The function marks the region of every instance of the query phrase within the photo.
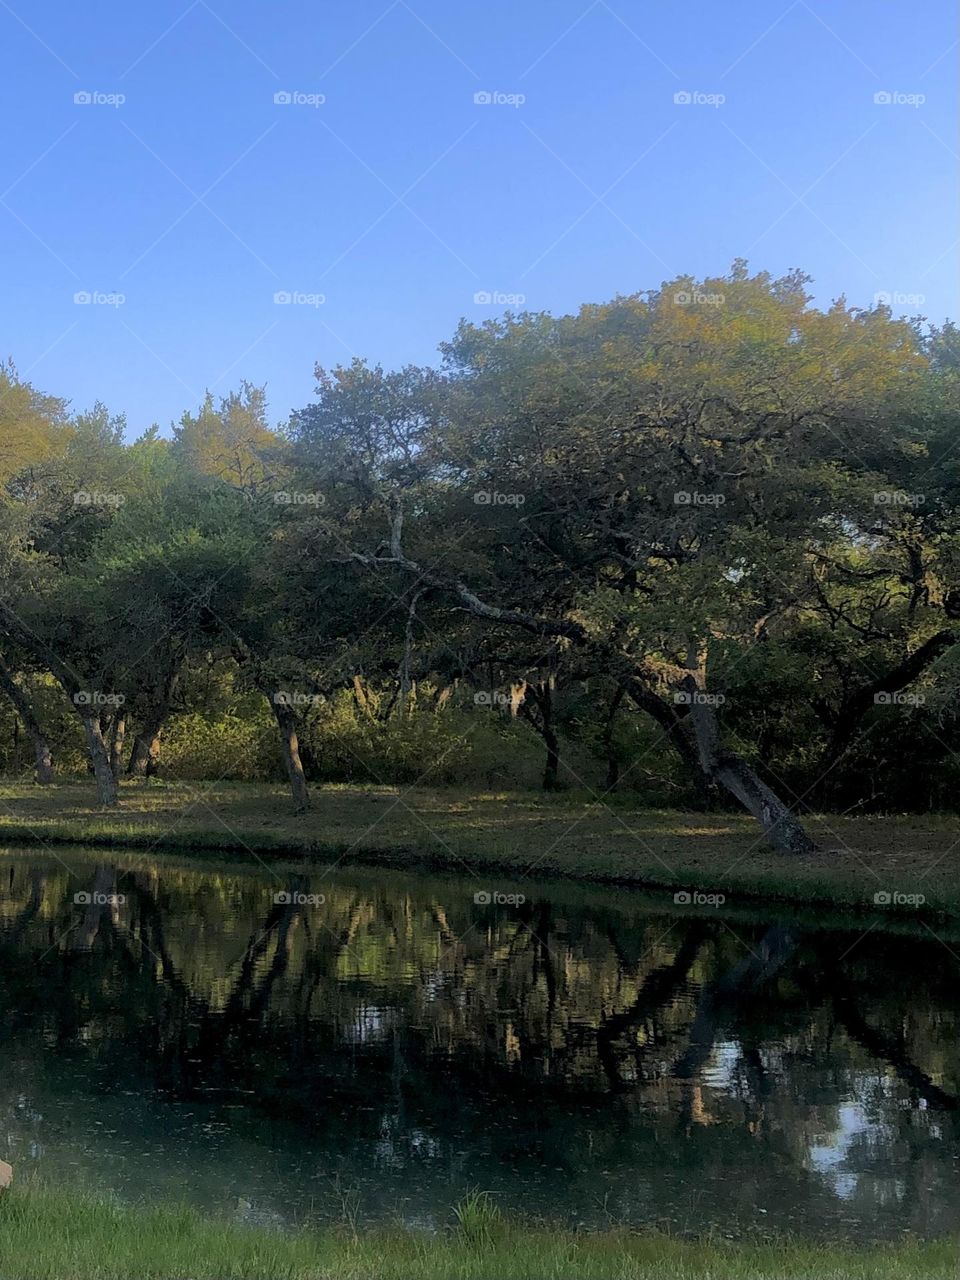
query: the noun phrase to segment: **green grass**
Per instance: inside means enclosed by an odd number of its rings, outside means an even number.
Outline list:
[[[950,1241],[867,1247],[815,1244],[773,1239],[755,1242],[685,1241],[653,1233],[636,1234],[621,1230],[584,1234],[506,1222],[482,1195],[458,1207],[447,1230],[430,1236],[401,1230],[298,1232],[284,1233],[243,1227],[209,1219],[186,1207],[123,1207],[111,1201],[36,1186],[15,1188],[0,1199],[0,1279],[7,1280],[251,1280],[695,1280],[932,1280],[957,1276],[958,1246]]]
[[[810,816],[807,824],[822,846],[816,854],[790,857],[767,850],[752,819],[738,814],[705,814],[637,809],[624,799],[608,805],[574,793],[551,798],[528,794],[472,793],[456,790],[336,786],[315,792],[310,813],[294,816],[286,789],[272,785],[205,783],[125,783],[116,809],[98,808],[90,782],[65,782],[46,788],[17,783],[0,786],[0,842],[11,845],[69,843],[110,845],[178,853],[233,852],[285,858],[306,856],[347,865],[358,863],[534,877],[556,876],[667,889],[699,889],[726,894],[730,905],[753,898],[860,908],[876,913],[874,894],[880,891],[925,895],[924,912],[960,912],[960,835],[955,818],[935,815],[886,817]],[[916,907],[882,907],[886,917],[917,915]]]

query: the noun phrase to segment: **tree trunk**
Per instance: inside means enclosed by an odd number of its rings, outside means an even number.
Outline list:
[[[152,723],[135,736],[133,748],[127,770],[128,775],[135,777],[148,778],[156,775],[159,767],[160,751],[160,725]]]
[[[759,822],[769,844],[778,852],[796,854],[814,852],[817,847],[794,812],[763,782],[747,762],[730,753],[725,753],[718,763],[713,775]]]
[[[122,759],[126,728],[126,716],[122,709],[118,709],[113,725],[110,752],[110,760],[111,770],[115,779],[119,779],[122,768]]]
[[[0,665],[0,687],[9,699],[31,739],[34,753],[37,782],[42,785],[50,783],[53,779],[53,767],[51,750],[30,703],[24,692],[7,669]]]
[[[544,728],[543,736],[546,749],[546,759],[542,785],[544,791],[555,791],[559,785],[559,766],[560,762],[558,737],[548,723]]]
[[[796,854],[812,852],[817,848],[797,816],[760,778],[748,763],[738,756],[722,748],[714,703],[706,690],[705,655],[696,653],[692,646],[687,661],[688,675],[683,682],[690,709],[689,719],[702,772],[708,779],[717,781],[759,822],[768,843],[778,852]]]
[[[352,680],[354,695],[357,705],[361,712],[371,721],[376,721],[376,716],[372,708],[369,696],[363,685],[361,678],[358,674],[354,674]]]
[[[620,772],[620,766],[619,762],[613,754],[608,754],[607,761],[607,770],[603,785],[604,792],[609,794],[616,791],[619,782]]]
[[[118,794],[117,781],[112,770],[109,756],[100,727],[99,718],[95,710],[91,708],[85,708],[80,711],[83,726],[85,740],[96,783],[99,802],[103,805],[116,805]]]
[[[607,764],[606,777],[604,783],[604,793],[611,793],[616,790],[620,775],[620,763],[617,757],[613,736],[616,717],[624,696],[625,691],[623,685],[618,685],[613,696],[604,725],[603,736],[603,743]]]
[[[51,750],[42,733],[38,733],[35,737],[31,732],[35,758],[36,780],[38,784],[45,785],[53,781],[53,763]]]
[[[647,713],[662,727],[683,762],[688,766],[694,789],[694,807],[699,811],[708,811],[712,805],[712,779],[703,770],[688,722],[680,718],[674,705],[642,685],[636,678],[627,681],[625,687],[627,693],[638,709]]]
[[[170,713],[180,676],[179,666],[176,661],[173,666],[168,668],[167,675],[155,698],[148,701],[142,724],[136,736],[127,771],[130,776],[149,778],[155,776],[159,768],[160,750],[160,737],[163,726]]]
[[[425,592],[425,588],[415,592],[410,602],[405,629],[404,649],[399,681],[400,686],[399,693],[401,715],[407,717],[413,714],[416,697],[416,686],[412,678],[413,631],[416,620],[416,607],[419,600]]]
[[[519,711],[543,740],[546,750],[546,758],[542,786],[545,791],[553,791],[559,788],[560,744],[553,723],[554,702],[553,695],[553,676],[544,681],[524,686],[524,695],[519,704]]]
[[[299,750],[299,744],[293,710],[290,706],[271,697],[270,701],[280,732],[281,746],[295,808],[295,812],[299,813],[309,809],[309,795]]]

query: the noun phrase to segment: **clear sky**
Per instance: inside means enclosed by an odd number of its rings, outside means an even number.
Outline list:
[[[131,435],[158,421],[165,429],[208,388],[221,395],[244,378],[266,385],[274,422],[312,398],[314,362],[330,366],[359,353],[383,364],[431,361],[462,315],[479,320],[505,308],[474,295],[524,295],[526,308],[559,311],[657,285],[678,273],[721,273],[737,255],[777,274],[796,265],[812,274],[820,302],[842,293],[861,306],[888,292],[898,312],[958,317],[957,9],[954,0],[743,0],[655,3],[628,0],[155,0],[0,0],[4,137],[0,165],[0,263],[5,321],[1,349],[33,383],[83,409],[99,398],[127,416]]]

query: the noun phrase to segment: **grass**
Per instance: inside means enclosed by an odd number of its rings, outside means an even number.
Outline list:
[[[112,1201],[39,1186],[15,1187],[0,1200],[0,1279],[5,1280],[230,1280],[690,1280],[928,1280],[957,1276],[958,1245],[950,1240],[863,1247],[812,1244],[780,1239],[751,1242],[685,1241],[654,1233],[635,1234],[621,1229],[583,1235],[505,1221],[482,1194],[459,1206],[450,1229],[430,1235],[403,1230],[298,1232],[284,1233],[244,1227],[206,1218],[186,1207],[124,1207]]]
[[[620,800],[610,806],[572,793],[557,797],[435,789],[335,786],[315,792],[310,813],[294,816],[286,789],[273,785],[215,783],[124,783],[116,809],[98,808],[91,784],[85,780],[41,788],[24,783],[0,786],[0,841],[10,845],[70,843],[107,845],[195,854],[209,851],[370,864],[534,877],[561,876],[607,883],[725,893],[730,904],[755,898],[876,910],[875,893],[923,894],[925,903],[882,906],[886,916],[960,912],[960,839],[955,818],[936,815],[885,817],[811,816],[807,825],[822,846],[818,853],[792,857],[767,850],[752,819],[741,815],[642,810]]]

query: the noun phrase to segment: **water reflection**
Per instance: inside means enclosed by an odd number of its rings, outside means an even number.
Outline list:
[[[53,1176],[112,1188],[127,1196],[176,1195],[251,1220],[284,1222],[339,1215],[348,1199],[365,1219],[392,1216],[427,1225],[449,1221],[449,1206],[471,1186],[493,1190],[505,1206],[575,1223],[668,1223],[679,1230],[776,1228],[867,1237],[960,1230],[956,960],[937,939],[840,930],[706,910],[687,917],[630,894],[526,884],[521,906],[474,903],[475,883],[354,870],[313,875],[93,860],[70,853],[60,862],[10,856],[0,861],[0,1003],[3,1021],[0,1132],[4,1158]]]

